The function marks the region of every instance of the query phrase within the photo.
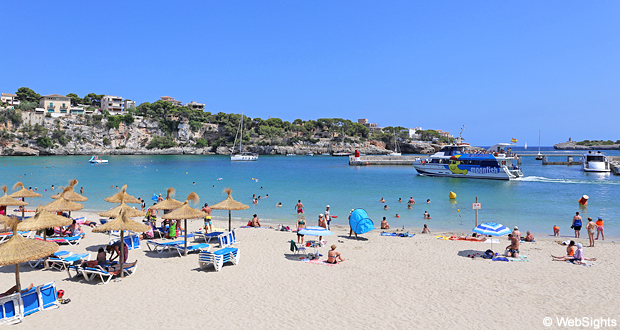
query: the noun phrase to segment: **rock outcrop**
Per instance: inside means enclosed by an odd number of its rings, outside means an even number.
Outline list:
[[[579,145],[574,141],[568,141],[560,143],[554,145],[554,149],[559,150],[620,150],[620,144],[604,145],[595,145],[589,146]]]

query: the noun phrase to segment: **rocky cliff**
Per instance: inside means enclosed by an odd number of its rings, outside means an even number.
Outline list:
[[[559,150],[620,150],[620,144],[602,145],[595,145],[589,146],[579,145],[573,141],[568,141],[560,143],[554,145],[554,149]]]

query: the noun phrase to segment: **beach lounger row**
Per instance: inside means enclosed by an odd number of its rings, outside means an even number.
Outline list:
[[[57,257],[55,256],[49,258],[45,261],[45,265],[47,268],[54,269],[61,271],[66,269],[69,266],[73,265],[77,262],[87,261],[90,260],[90,253],[83,253],[81,254],[77,254],[65,255]]]
[[[159,242],[152,240],[148,240],[147,242],[147,246],[149,249],[149,251],[154,251],[158,253],[161,253],[167,250],[167,251],[171,251],[172,248],[176,248],[176,246],[180,244],[184,244],[184,240],[170,241]]]
[[[0,233],[0,243],[4,243],[3,242],[8,240],[9,239],[13,236],[13,233],[11,232],[7,232],[3,233]],[[18,231],[18,234],[25,238],[29,238],[33,232],[31,231]]]
[[[231,247],[227,247],[213,252],[201,252],[199,255],[199,264],[201,268],[203,268],[212,263],[216,271],[220,271],[225,263],[230,262],[236,265],[239,263],[240,254],[238,248]]]
[[[47,258],[40,258],[40,259],[29,261],[28,262],[31,268],[36,268],[43,267],[45,259]],[[51,256],[59,258],[62,257],[67,257],[73,254],[71,253],[73,252],[65,251],[57,251]]]
[[[13,324],[21,322],[24,317],[36,312],[59,307],[59,306],[55,281],[41,286],[34,287],[30,290],[24,293],[17,293],[4,297],[0,297],[0,324]]]
[[[76,236],[56,237],[47,237],[47,241],[54,242],[58,244],[66,244],[74,246],[79,244],[84,235],[85,234],[81,234]],[[34,238],[38,240],[44,240],[44,236],[35,235]]]
[[[206,243],[210,243],[210,241],[211,239],[219,237],[219,236],[224,234],[224,232],[218,231],[219,232],[206,233],[198,231],[192,233],[197,240],[199,238],[205,240]]]

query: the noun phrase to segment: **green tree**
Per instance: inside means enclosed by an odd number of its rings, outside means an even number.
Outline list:
[[[208,143],[207,142],[204,138],[200,138],[196,141],[195,146],[199,148],[203,148],[207,146]]]
[[[41,95],[35,92],[31,89],[27,87],[20,87],[16,93],[17,97],[17,99],[23,102],[23,101],[34,102],[38,104],[41,97]]]
[[[38,103],[26,101],[22,101],[19,105],[15,106],[15,109],[23,110],[28,111],[34,110],[38,105]]]
[[[270,140],[270,144],[273,145],[273,138],[277,137],[282,135],[282,129],[277,127],[267,126],[269,125],[264,125],[260,127],[260,134],[264,136]]]
[[[48,148],[52,146],[53,146],[53,144],[52,140],[48,137],[44,136],[46,137],[41,137],[36,140],[37,145],[43,148]]]
[[[21,111],[17,109],[10,109],[6,109],[0,110],[0,122],[5,123],[10,121],[13,125],[17,126],[21,125],[23,121]]]
[[[71,104],[72,106],[76,106],[81,103],[82,103],[82,99],[76,94],[74,93],[70,93],[65,96],[72,98],[71,99]]]

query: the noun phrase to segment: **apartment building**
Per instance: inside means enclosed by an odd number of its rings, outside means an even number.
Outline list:
[[[5,93],[1,93],[1,102],[7,104],[7,106],[11,107],[16,106],[20,104],[20,102],[17,98],[17,95],[15,94]]]
[[[194,101],[189,102],[191,103],[186,103],[185,106],[191,109],[195,110],[199,110],[204,111],[205,106],[206,105],[202,103],[198,103]]]
[[[49,95],[45,95],[40,98],[39,106],[36,110],[36,112],[50,113],[54,114],[66,114],[70,113],[71,102],[71,98],[62,95],[56,94]]]
[[[173,99],[175,98],[167,96],[163,96],[162,95],[161,100],[169,102],[176,106],[181,106],[181,103],[183,102]]]

